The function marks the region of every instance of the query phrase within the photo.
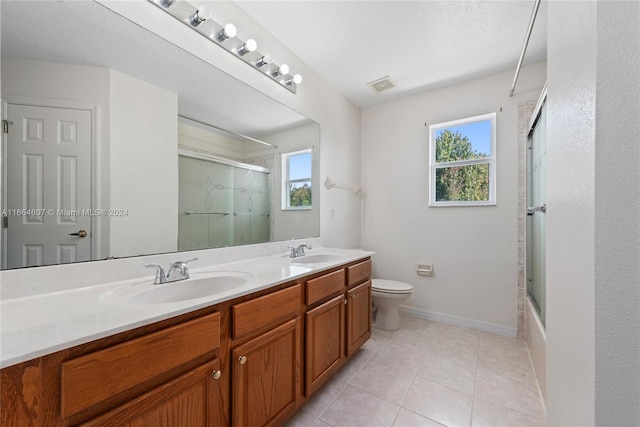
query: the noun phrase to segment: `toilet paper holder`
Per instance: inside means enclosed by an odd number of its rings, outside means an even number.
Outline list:
[[[433,265],[425,264],[418,264],[416,271],[419,276],[433,276]]]

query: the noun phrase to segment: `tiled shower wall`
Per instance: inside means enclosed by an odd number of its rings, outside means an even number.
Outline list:
[[[527,133],[528,126],[536,106],[538,100],[529,100],[518,104],[518,278],[517,282],[518,292],[517,296],[518,312],[518,320],[517,331],[518,337],[524,338],[525,334],[525,312],[526,290],[526,222],[527,216],[526,212],[527,204]]]

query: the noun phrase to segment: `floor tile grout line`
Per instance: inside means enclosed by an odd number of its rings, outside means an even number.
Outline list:
[[[500,408],[508,410],[530,418],[544,422],[545,422],[545,420],[533,415],[520,411],[520,410],[500,405],[500,404],[484,398],[478,397],[477,398],[477,399],[494,405],[499,407]]]
[[[358,373],[362,370],[365,365],[369,363],[373,356],[370,356],[366,362],[358,369],[351,379],[347,380],[344,385],[330,402],[327,406],[321,413],[318,418],[320,420],[329,424],[332,424],[330,423],[321,417],[326,413],[326,412],[333,404],[346,388],[347,386],[351,385],[351,380],[356,377]],[[344,368],[344,365],[341,367]],[[325,382],[325,384],[323,386],[327,384]]]
[[[476,391],[478,380],[479,359],[480,357],[480,347],[482,339],[482,332],[479,337],[477,346],[476,363],[476,370],[474,380],[474,389],[472,397],[471,410],[469,424],[470,427],[473,425],[473,416],[476,397]]]

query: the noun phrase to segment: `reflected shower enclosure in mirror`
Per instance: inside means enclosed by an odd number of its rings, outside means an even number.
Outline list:
[[[3,134],[2,190],[2,269],[115,258],[319,236],[319,207],[315,196],[312,209],[295,211],[281,209],[282,191],[281,161],[283,153],[311,149],[314,158],[312,188],[318,188],[320,125],[294,111],[94,1],[56,2],[3,0],[1,10],[2,114],[9,132]],[[166,15],[167,25],[185,32],[183,25]],[[202,215],[194,214],[218,212],[218,208],[230,215]],[[148,2],[150,13],[162,12]]]

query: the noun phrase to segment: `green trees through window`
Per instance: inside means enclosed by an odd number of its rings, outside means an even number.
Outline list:
[[[305,183],[304,185],[296,187],[296,185],[291,183],[289,191],[290,198],[289,205],[291,207],[295,207],[312,206],[312,187]]]
[[[489,201],[489,163],[462,166],[456,166],[436,168],[436,201]],[[486,154],[474,150],[469,138],[460,133],[445,129],[436,137],[436,163],[442,163],[463,160],[477,159],[487,157]]]

